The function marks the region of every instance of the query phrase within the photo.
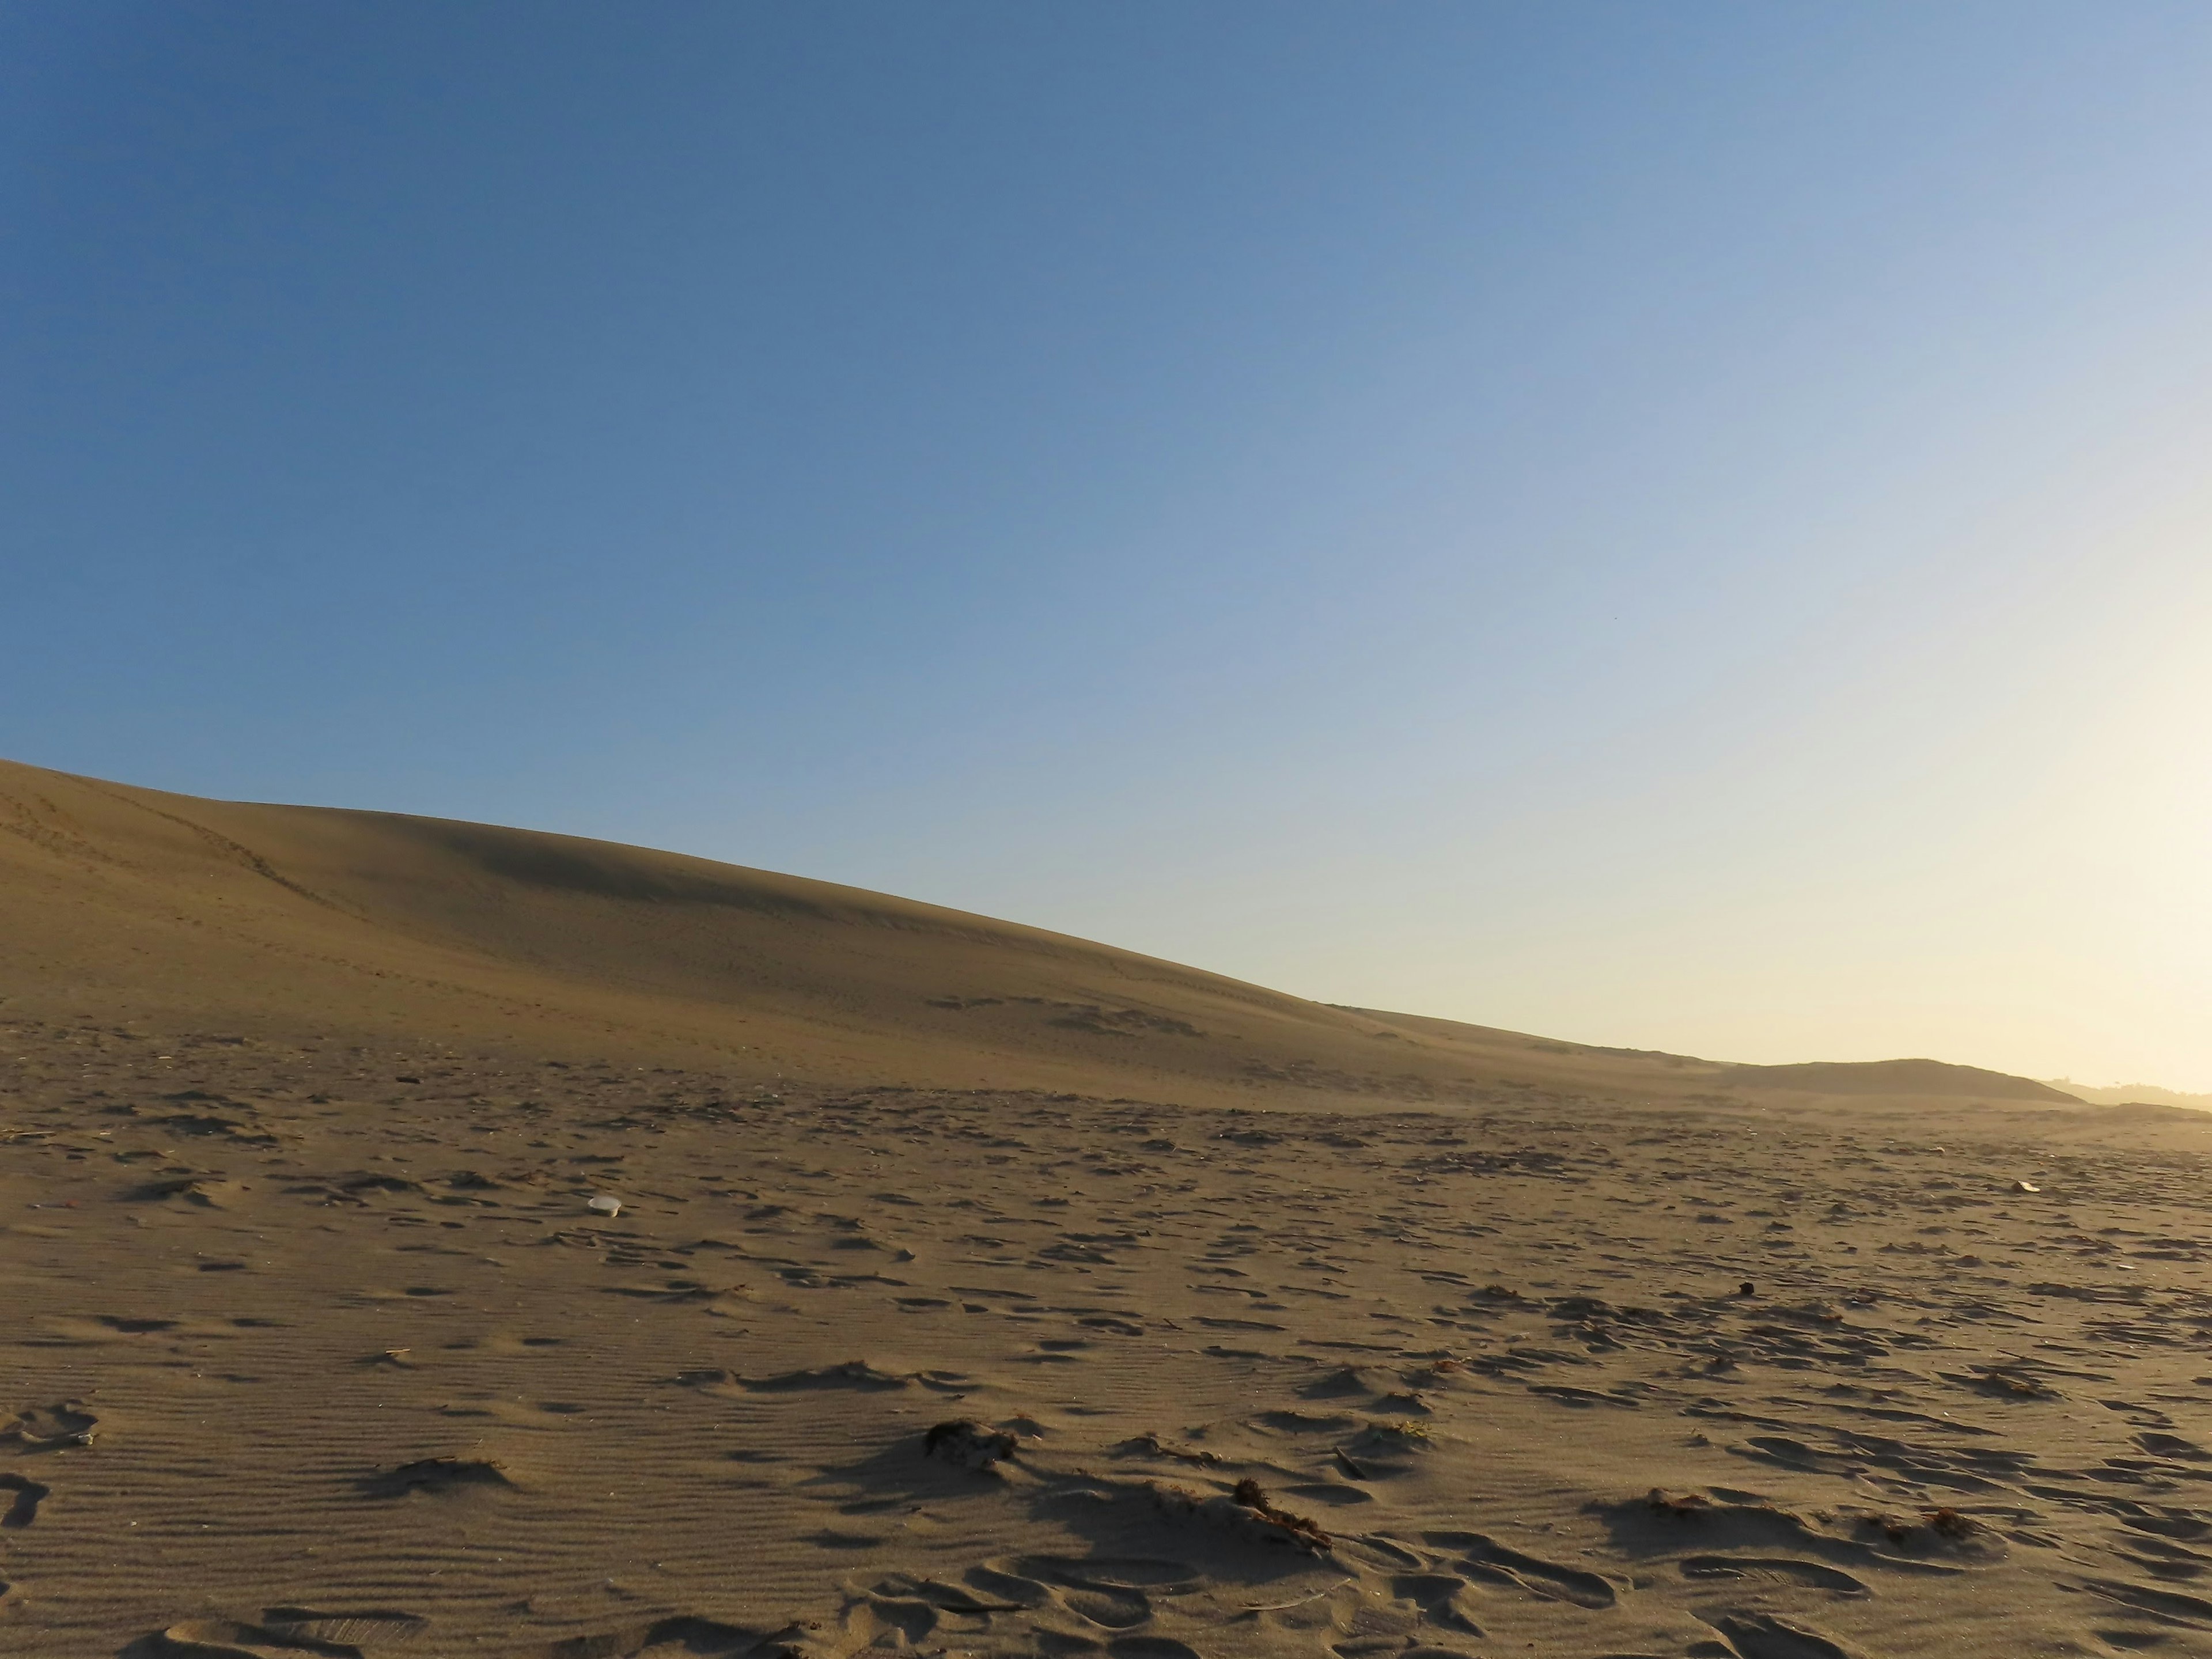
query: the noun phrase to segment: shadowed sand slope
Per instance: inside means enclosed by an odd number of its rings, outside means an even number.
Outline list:
[[[46,1018],[99,1009],[171,1028],[220,1026],[267,1037],[313,1030],[714,1063],[770,1078],[885,1078],[936,1085],[1060,1087],[1101,1094],[1227,1100],[1286,1089],[1443,1100],[1499,1086],[1680,1097],[1707,1087],[1719,1069],[1705,1062],[1546,1043],[1513,1033],[1331,1007],[1067,936],[833,884],[578,838],[380,813],[209,801],[0,763],[0,991],[17,1011]]]

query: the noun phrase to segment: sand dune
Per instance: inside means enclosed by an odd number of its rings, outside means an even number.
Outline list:
[[[1223,1103],[1301,1089],[1394,1099],[1468,1098],[1504,1085],[1565,1091],[1698,1093],[1721,1069],[1698,1061],[1608,1053],[1470,1026],[1329,1007],[1098,944],[869,892],[668,854],[538,833],[376,813],[213,802],[0,764],[0,966],[15,1006],[42,1018],[91,1009],[144,1021],[270,1036],[340,1031],[510,1043],[533,1052],[707,1061],[769,1080],[882,1079],[956,1086],[1035,1086]]]
[[[279,1038],[343,1032],[592,1057],[704,1062],[759,1079],[1058,1088],[1225,1105],[1301,1094],[1473,1103],[1505,1092],[1692,1100],[1788,1091],[2066,1099],[2027,1080],[1926,1060],[1805,1067],[1735,1067],[1686,1056],[1576,1044],[1445,1020],[1322,1005],[1093,942],[871,892],[646,849],[522,830],[380,813],[210,801],[0,763],[0,973],[12,1009],[43,1019],[89,1010],[152,1025]]]
[[[1720,1080],[1728,1087],[1751,1091],[1778,1090],[1818,1094],[1960,1097],[1993,1100],[2021,1100],[2081,1104],[2081,1097],[2029,1079],[1976,1067],[1923,1059],[1907,1059],[1872,1062],[1811,1062],[1785,1065],[1730,1066],[1720,1073]]]
[[[1503,1653],[1682,1659],[2212,1653],[2205,1119],[2185,1111],[2093,1108],[1996,1074],[1912,1061],[1741,1080],[1740,1068],[1310,1003],[1091,944],[845,889],[586,842],[385,816],[205,803],[13,768],[0,811],[0,1652],[37,1659],[661,1659],[906,1652],[1103,1659],[1478,1659]]]
[[[2051,1079],[2048,1085],[2090,1103],[2103,1105],[2138,1104],[2175,1107],[2203,1111],[2212,1111],[2212,1094],[2188,1093],[2142,1083],[2100,1087],[2081,1085],[2067,1079]]]

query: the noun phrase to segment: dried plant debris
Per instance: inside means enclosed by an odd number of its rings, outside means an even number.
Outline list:
[[[1272,1545],[1287,1545],[1304,1551],[1327,1551],[1334,1540],[1313,1519],[1275,1506],[1256,1480],[1240,1480],[1228,1494],[1202,1494],[1178,1486],[1161,1486],[1152,1488],[1158,1505],[1170,1514],[1188,1516],[1223,1526],[1237,1533]]]

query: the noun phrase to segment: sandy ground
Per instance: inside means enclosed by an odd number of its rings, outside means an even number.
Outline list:
[[[602,1064],[510,1047],[265,1037],[0,1014],[0,1651],[36,1659],[130,1655],[663,1656],[888,1650],[1175,1659],[1201,1656],[1838,1656],[2212,1653],[2212,1315],[2203,1238],[2207,1126],[2189,1115],[1880,1100],[1647,1105],[1507,1091],[1417,1109],[1282,1088],[1243,1109],[1042,1091],[763,1086],[742,1068]]]

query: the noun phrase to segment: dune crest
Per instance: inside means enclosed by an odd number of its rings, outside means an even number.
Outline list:
[[[2058,1104],[2083,1104],[2081,1097],[2030,1079],[1979,1068],[1925,1059],[1905,1059],[1870,1062],[1811,1062],[1782,1065],[1729,1066],[1719,1073],[1722,1083],[1738,1089],[1776,1089],[1827,1095],[1871,1094],[2039,1101]]]
[[[1217,1104],[1322,1097],[1467,1104],[1540,1093],[1686,1101],[1813,1085],[1787,1067],[1730,1067],[1690,1057],[1563,1042],[1456,1022],[1325,1005],[1091,941],[865,890],[672,854],[540,832],[368,811],[212,801],[0,763],[0,981],[14,1011],[44,1019],[97,1010],[158,1028],[285,1038],[312,1033],[505,1045],[546,1054],[711,1064],[764,1080],[890,1081],[940,1086],[1037,1087]],[[1952,1094],[1954,1069],[1905,1060],[1876,1067],[1814,1067],[1833,1091]],[[2025,1080],[1974,1073],[1990,1098],[2062,1098]]]

